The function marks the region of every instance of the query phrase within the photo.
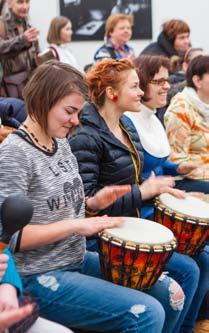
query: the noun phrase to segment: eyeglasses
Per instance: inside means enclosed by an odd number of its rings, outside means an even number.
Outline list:
[[[168,85],[169,83],[169,78],[165,79],[166,78],[162,78],[160,79],[153,79],[149,81],[150,84],[159,85],[160,86],[164,86],[166,82]]]

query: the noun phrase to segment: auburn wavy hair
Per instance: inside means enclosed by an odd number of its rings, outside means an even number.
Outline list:
[[[172,19],[172,20],[167,21],[162,25],[163,31],[167,38],[174,44],[174,42],[178,34],[187,33],[191,34],[190,33],[190,28],[188,24],[184,21],[176,19]]]
[[[110,86],[116,88],[120,83],[123,78],[122,76],[123,72],[133,69],[135,69],[134,63],[128,59],[117,60],[111,59],[105,59],[99,62],[98,62],[86,73],[85,78],[85,83],[87,84],[89,91],[89,97],[93,103],[100,107],[104,105],[106,94],[106,88]]]

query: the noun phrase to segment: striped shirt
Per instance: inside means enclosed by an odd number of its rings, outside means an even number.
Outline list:
[[[85,212],[83,184],[78,172],[78,168],[76,159],[72,153],[67,139],[60,139],[55,141],[55,149],[53,153],[48,153],[34,146],[31,141],[14,134],[10,134],[0,147],[0,205],[6,196],[12,194],[21,193],[26,195],[32,200],[34,211],[30,224],[46,224],[55,222],[69,218],[80,218],[84,217]],[[77,265],[83,261],[85,246],[85,238],[78,235],[74,235],[64,240],[32,250],[27,251],[23,251],[15,255],[16,264],[19,271],[22,275],[30,275],[60,268],[69,265]]]

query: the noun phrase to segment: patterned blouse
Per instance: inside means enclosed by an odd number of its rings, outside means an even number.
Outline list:
[[[167,134],[171,148],[171,152],[170,159],[175,162],[178,163],[185,161],[198,161],[199,166],[187,175],[187,177],[192,179],[209,180],[209,123],[193,101],[189,97],[187,93],[187,87],[182,92],[177,94],[172,100],[165,114],[164,120]]]

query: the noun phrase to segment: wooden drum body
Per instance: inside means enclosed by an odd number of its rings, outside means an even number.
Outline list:
[[[171,194],[164,193],[157,198],[155,202],[155,221],[163,225],[172,230],[174,234],[177,239],[178,243],[177,251],[189,255],[195,255],[199,253],[203,248],[208,237],[209,217],[209,204],[197,198],[188,195],[185,199],[178,199],[170,195]]]
[[[160,276],[167,261],[176,247],[176,241],[172,232],[168,229],[152,221],[135,218],[126,218],[124,224],[119,228],[108,229],[100,233],[100,238],[99,242],[100,250],[100,259],[103,276],[106,280],[123,286],[141,290],[150,288],[157,280]]]

